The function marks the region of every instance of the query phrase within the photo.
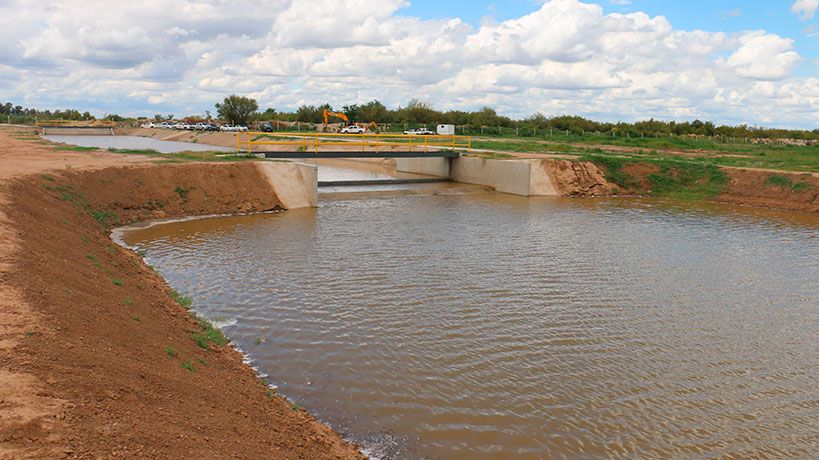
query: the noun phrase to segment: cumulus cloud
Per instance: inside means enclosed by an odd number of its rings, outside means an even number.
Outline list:
[[[150,0],[112,5],[108,0],[71,1],[67,0],[0,0],[0,20],[6,33],[0,35],[0,94],[21,104],[43,107],[74,105],[82,109],[150,115],[157,112],[201,113],[222,96],[236,92],[256,97],[261,105],[290,110],[304,103],[360,104],[376,97],[392,107],[417,97],[443,109],[495,106],[504,114],[516,116],[569,113],[608,119],[663,118],[708,118],[723,122],[769,123],[813,127],[819,124],[819,102],[816,79],[793,76],[793,70],[800,61],[793,40],[763,31],[730,33],[678,30],[664,17],[642,13],[606,14],[599,5],[573,0],[548,0],[530,14],[502,22],[486,21],[475,27],[457,18],[425,20],[400,14],[407,0]],[[794,2],[792,9],[806,17],[816,9],[816,0]]]
[[[799,15],[804,19],[812,19],[816,11],[819,7],[819,0],[796,0],[791,7],[791,11]]]

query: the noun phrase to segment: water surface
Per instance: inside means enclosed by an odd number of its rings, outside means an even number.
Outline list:
[[[600,199],[596,200],[526,199],[497,193],[327,201],[319,208],[267,215],[212,219],[162,225],[127,234],[126,242],[147,251],[148,260],[179,290],[194,297],[197,311],[226,325],[224,330],[279,390],[378,455],[388,458],[438,458],[481,459],[625,456],[647,458],[724,456],[817,458],[819,430],[819,218],[707,205],[682,205],[649,200]]]
[[[104,136],[82,135],[42,135],[44,139],[54,142],[86,147],[95,147],[103,149],[111,148],[140,150],[147,149],[155,150],[160,153],[177,153],[187,151],[235,151],[235,148],[228,148],[224,147],[186,142],[168,141],[136,136]]]

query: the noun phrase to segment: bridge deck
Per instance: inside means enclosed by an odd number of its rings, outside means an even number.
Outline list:
[[[386,152],[364,151],[327,151],[323,152],[295,151],[286,152],[280,151],[278,152],[255,152],[258,153],[264,153],[265,158],[276,159],[309,159],[314,158],[318,159],[325,158],[457,158],[461,155],[457,152],[447,151],[390,151]]]

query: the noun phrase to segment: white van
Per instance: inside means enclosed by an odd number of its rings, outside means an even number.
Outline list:
[[[438,135],[455,135],[455,125],[449,124],[441,124],[437,125],[437,130],[436,130]]]

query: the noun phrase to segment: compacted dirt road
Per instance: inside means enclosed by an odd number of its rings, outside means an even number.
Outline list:
[[[153,159],[100,152],[61,151],[32,137],[30,128],[0,127],[0,458],[358,458],[363,457],[356,447],[300,409],[294,407],[259,380],[234,349],[207,339],[207,325],[199,322],[171,296],[167,284],[134,253],[114,245],[107,229],[117,222],[221,212],[279,210],[276,196],[259,187],[259,171],[249,163],[156,165]]]

